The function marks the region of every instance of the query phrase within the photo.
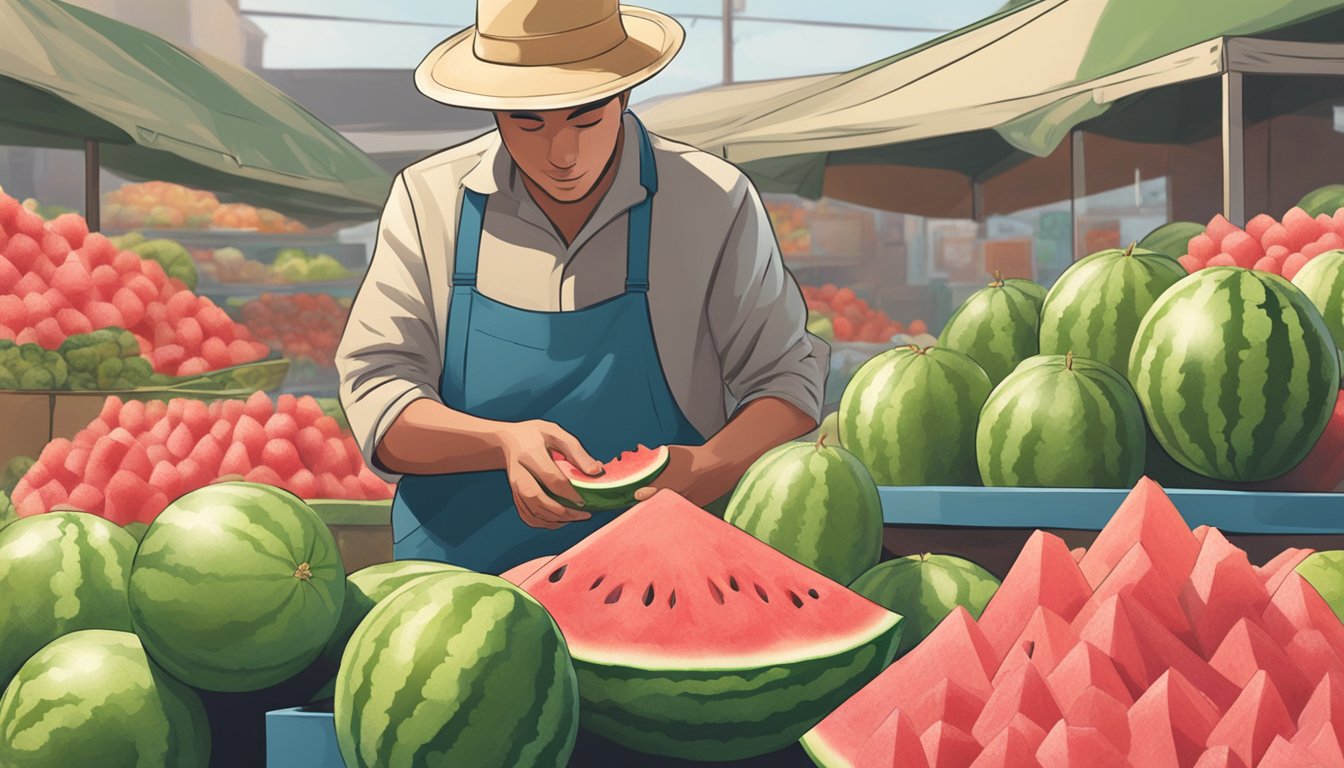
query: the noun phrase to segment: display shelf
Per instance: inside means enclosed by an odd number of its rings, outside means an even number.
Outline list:
[[[167,229],[142,228],[133,230],[107,229],[102,232],[109,237],[116,237],[134,231],[149,239],[163,238],[175,241],[190,249],[213,249],[233,247],[243,252],[250,258],[269,263],[282,248],[299,248],[309,251],[325,252],[347,267],[364,267],[369,259],[364,244],[343,242],[334,234],[306,233],[269,233],[252,230],[230,229]]]
[[[339,281],[315,281],[295,283],[255,283],[251,282],[229,283],[219,282],[202,275],[195,291],[212,299],[234,300],[245,301],[259,296],[264,293],[288,295],[303,293],[325,293],[335,297],[354,297],[362,281],[362,275]]]

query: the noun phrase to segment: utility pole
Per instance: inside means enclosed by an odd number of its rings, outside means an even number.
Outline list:
[[[731,84],[734,80],[733,67],[733,44],[732,21],[734,10],[739,0],[723,0],[723,84]]]

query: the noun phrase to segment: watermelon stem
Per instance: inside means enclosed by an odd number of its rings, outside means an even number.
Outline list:
[[[1074,354],[1071,350],[1066,353],[1065,364],[1065,369],[1071,371],[1072,369],[1074,357]]]
[[[1128,247],[1124,253],[1124,257],[1131,257],[1135,248],[1136,248],[1137,244],[1136,242],[1132,242]]]
[[[815,445],[816,449],[819,450],[825,447],[825,440],[826,436],[824,432],[819,435]]]
[[[302,581],[309,581],[312,577],[312,572],[310,564],[307,562],[303,562],[298,567],[294,573],[294,577]]]
[[[1003,273],[1001,269],[997,269],[993,272],[994,281],[990,283],[990,287],[1002,287],[1005,285]]]

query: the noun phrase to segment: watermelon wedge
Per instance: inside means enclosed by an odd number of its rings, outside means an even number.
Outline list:
[[[583,726],[615,742],[643,752],[690,759],[733,760],[767,753],[787,746],[885,668],[895,654],[903,619],[772,549],[749,534],[700,509],[673,492],[664,490],[638,505],[533,573],[519,585],[549,610],[565,636],[579,680]]]
[[[669,449],[665,446],[650,449],[640,444],[636,450],[623,452],[620,456],[604,464],[600,475],[588,475],[576,467],[556,451],[551,454],[559,468],[578,492],[584,503],[583,509],[587,511],[613,511],[627,508],[635,504],[634,495],[635,491],[648,485],[666,468],[670,458]]]

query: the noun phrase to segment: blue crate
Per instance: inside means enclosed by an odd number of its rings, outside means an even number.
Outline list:
[[[917,486],[879,488],[885,522],[890,525],[1101,530],[1129,493],[1123,489],[1091,489],[998,488]],[[1319,535],[1344,534],[1344,494],[1167,489],[1167,494],[1191,528],[1206,524],[1230,533]]]
[[[266,765],[272,768],[345,768],[345,764],[339,752],[332,713],[302,707],[267,712],[266,717]]]

